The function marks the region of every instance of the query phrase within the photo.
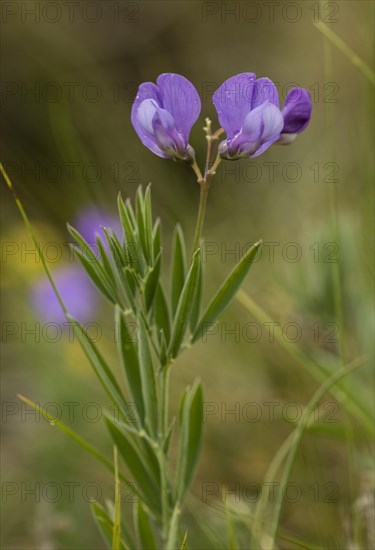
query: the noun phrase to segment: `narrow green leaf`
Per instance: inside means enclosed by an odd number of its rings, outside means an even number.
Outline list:
[[[174,417],[171,422],[166,435],[163,445],[163,451],[166,456],[168,455],[170,445],[173,433],[173,431],[175,423],[175,417]]]
[[[171,293],[172,315],[175,315],[185,280],[186,268],[186,250],[184,236],[181,227],[177,225],[174,232],[172,247],[171,274]]]
[[[194,475],[198,460],[201,448],[203,436],[203,393],[201,383],[196,381],[193,386],[186,394],[183,400],[180,437],[179,453],[176,478],[177,488],[177,501],[182,503]]]
[[[153,241],[154,255],[157,256],[161,250],[161,223],[159,217],[155,222],[153,229],[152,234]]]
[[[105,509],[100,503],[96,502],[92,502],[91,507],[92,515],[105,543],[106,543],[109,547],[112,543],[113,522],[108,513]],[[120,537],[120,544],[119,546],[120,550],[127,550],[130,548]]]
[[[193,304],[193,298],[196,288],[199,271],[199,265],[201,261],[200,250],[199,248],[193,255],[192,263],[184,284],[180,297],[174,320],[172,331],[171,341],[169,349],[170,355],[172,359],[176,357],[179,351],[189,320]]]
[[[148,436],[144,430],[140,430],[131,424],[120,421],[116,421],[117,427],[121,430],[129,433],[136,443],[142,455],[149,473],[151,474],[158,488],[161,484],[161,479],[160,462],[158,454],[158,447],[154,441]]]
[[[134,242],[134,238],[133,227],[131,221],[129,217],[128,210],[126,209],[120,193],[119,192],[118,199],[118,209],[123,230],[124,236],[124,240],[127,242]]]
[[[170,324],[170,318],[169,311],[164,291],[160,281],[159,282],[156,293],[154,307],[156,324],[159,330],[163,332],[166,342],[169,343],[170,339],[170,333],[171,329]]]
[[[144,200],[144,221],[145,229],[146,245],[149,259],[152,264],[154,261],[153,238],[152,216],[151,193],[151,184],[149,184],[146,189]]]
[[[168,357],[168,349],[166,340],[164,334],[163,330],[162,329],[159,333],[159,357],[161,366],[163,367],[167,365],[169,360]]]
[[[154,264],[150,269],[146,280],[144,293],[145,293],[146,308],[149,311],[152,305],[157,291],[160,273],[161,263],[161,251],[157,257]]]
[[[157,550],[157,546],[156,544],[152,527],[150,520],[140,500],[134,505],[135,528],[141,548],[149,550]]]
[[[133,400],[142,426],[144,425],[145,413],[141,383],[139,360],[138,360],[136,340],[133,333],[130,328],[123,313],[118,306],[116,307],[115,312],[116,325],[118,329],[118,349],[121,361],[132,398]]]
[[[154,437],[157,433],[158,413],[155,374],[153,366],[147,330],[142,315],[139,315],[138,320],[139,335],[138,336],[138,353],[140,368],[141,386],[142,388],[143,400],[145,407],[145,423],[148,428],[150,434]]]
[[[105,416],[104,418],[111,435],[125,463],[136,483],[138,491],[142,498],[153,511],[159,514],[161,509],[160,496],[160,490],[151,475],[144,458],[138,447],[135,443],[132,434],[121,427],[120,424],[108,416]]]
[[[94,344],[86,335],[83,328],[70,314],[66,315],[74,330],[74,333],[100,382],[112,401],[124,409],[126,406],[126,402],[121,390],[113,374],[108,365]]]
[[[240,261],[231,272],[220,288],[219,290],[210,303],[206,311],[197,326],[192,337],[192,342],[196,341],[205,334],[205,333],[222,313],[234,297],[246,276],[255,258],[261,243],[257,242],[253,247],[249,248]]]
[[[144,199],[141,186],[137,189],[136,198],[136,217],[138,233],[140,242],[145,260],[147,265],[151,265],[152,259],[150,256],[149,244],[149,240],[146,232],[145,211]]]
[[[103,268],[109,279],[115,281],[115,277],[114,275],[112,266],[109,259],[103,243],[100,237],[96,237],[96,243],[102,264]],[[107,231],[104,229],[103,227],[103,231]]]
[[[94,263],[86,258],[82,251],[78,247],[72,246],[75,253],[89,277],[98,289],[111,303],[115,304],[116,302],[115,292],[112,286],[108,282],[106,278],[103,274],[98,267],[99,263]]]
[[[121,503],[120,484],[118,462],[117,452],[117,448],[118,447],[114,446],[114,460],[115,482],[115,487],[114,510],[114,519],[112,533],[112,550],[121,550]]]
[[[190,319],[190,329],[193,334],[195,330],[199,319],[201,311],[201,306],[203,290],[203,262],[200,262],[200,267],[198,275],[198,279],[196,289],[193,300],[193,304]]]
[[[41,407],[21,394],[17,394],[17,397],[24,403],[42,415],[43,418],[50,423],[51,426],[55,426],[67,435],[74,441],[95,458],[100,462],[106,466],[109,470],[113,471],[113,466],[111,462],[94,447],[61,421],[52,415],[45,409]]]
[[[120,195],[118,198],[118,207],[123,228],[124,236],[124,244],[123,249],[126,259],[128,266],[136,269],[139,263],[138,259],[137,246],[137,239],[132,217],[134,216],[131,206],[129,202],[129,209],[125,206]],[[132,212],[132,216],[130,215],[130,211]]]
[[[117,275],[127,300],[134,313],[136,310],[135,298],[137,290],[136,291],[137,285],[133,278],[129,276],[129,272],[127,267],[128,263],[128,259],[124,250],[118,240],[115,234],[111,235],[104,230],[113,258],[116,268]]]

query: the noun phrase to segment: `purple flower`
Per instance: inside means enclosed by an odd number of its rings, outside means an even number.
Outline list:
[[[280,111],[277,89],[273,82],[267,78],[256,79],[256,75],[252,73],[243,73],[227,79],[213,95],[213,101],[218,114],[219,120],[227,135],[227,139],[220,144],[219,151],[221,156],[226,159],[251,158],[257,157],[265,151],[283,135],[297,134],[305,128],[311,115],[311,101],[308,93],[305,89],[299,95],[302,100],[295,101],[295,91],[301,92],[301,89],[297,88],[289,92],[286,103],[282,111]],[[310,112],[305,108],[310,103]]]
[[[54,274],[56,285],[69,312],[74,318],[83,323],[92,321],[98,304],[97,294],[92,284],[83,270],[77,266],[67,266],[62,268]],[[47,278],[43,277],[37,283],[32,290],[32,302],[39,317],[46,323],[57,323],[62,324],[67,321],[59,303]]]
[[[284,118],[284,125],[278,142],[284,144],[288,144],[295,140],[298,134],[302,132],[307,126],[311,118],[312,106],[311,96],[308,91],[302,88],[293,88],[288,93],[283,107],[281,112]]]
[[[167,73],[159,76],[156,84],[149,82],[141,84],[132,108],[131,118],[134,128],[143,144],[160,157],[188,161],[192,161],[194,157],[194,151],[188,143],[190,132],[200,113],[201,103],[198,93],[192,83],[184,77],[177,74]]]
[[[101,237],[105,248],[109,249],[107,241],[102,228],[112,229],[119,239],[122,234],[122,228],[119,218],[106,211],[101,210],[94,206],[91,207],[88,207],[80,211],[77,216],[73,225],[79,232],[87,242],[92,250],[97,254],[96,239],[97,236]]]

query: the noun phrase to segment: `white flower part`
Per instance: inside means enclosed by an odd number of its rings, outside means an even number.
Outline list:
[[[279,140],[276,142],[283,145],[287,145],[291,143],[296,139],[298,135],[297,133],[291,134],[285,133],[281,133],[283,134],[280,134]]]
[[[149,134],[154,135],[154,132],[152,122],[156,112],[159,107],[157,103],[154,99],[145,99],[139,106],[137,113],[137,117],[138,121],[144,130]]]

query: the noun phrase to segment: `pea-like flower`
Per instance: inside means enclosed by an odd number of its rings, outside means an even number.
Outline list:
[[[227,139],[220,144],[219,153],[222,158],[233,160],[241,158],[253,158],[258,156],[268,149],[274,142],[287,143],[293,141],[297,135],[307,126],[311,115],[311,100],[307,91],[299,88],[292,89],[287,96],[284,108],[280,111],[277,89],[273,82],[267,78],[256,79],[256,75],[252,73],[243,73],[227,79],[213,95],[213,101],[218,114],[220,123],[226,133]]]
[[[284,144],[288,144],[294,141],[298,135],[300,133],[306,128],[311,118],[312,106],[311,96],[307,90],[302,88],[294,88],[289,91],[286,97],[284,105],[281,112],[284,118],[284,124],[278,143]]]
[[[58,270],[54,273],[55,281],[61,295],[69,311],[75,319],[82,323],[92,322],[95,317],[98,304],[98,297],[94,287],[80,267],[73,265],[67,265]],[[32,302],[36,313],[45,323],[56,323],[63,324],[66,320],[60,304],[47,278],[41,278],[32,289]]]
[[[190,132],[200,113],[201,103],[198,93],[192,83],[184,77],[177,74],[167,73],[160,75],[157,79],[157,84],[147,82],[140,85],[132,108],[131,119],[134,128],[143,144],[160,157],[191,162],[195,155],[193,148],[188,143]]]

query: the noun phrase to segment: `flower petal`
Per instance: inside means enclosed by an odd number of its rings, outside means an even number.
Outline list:
[[[243,129],[244,133],[248,138],[249,142],[253,143],[256,138],[257,142],[257,146],[255,151],[251,153],[251,157],[254,158],[260,155],[267,149],[279,138],[284,122],[283,116],[278,108],[273,104],[267,101],[248,114],[245,120]]]
[[[69,312],[75,318],[82,323],[90,322],[94,320],[98,302],[97,294],[94,287],[84,271],[78,266],[74,265],[72,266],[65,266],[56,272],[54,276],[57,286]],[[36,314],[47,323],[58,323],[62,326],[66,319],[59,302],[49,282],[46,278],[41,278],[32,289],[31,298]]]
[[[242,73],[226,80],[214,94],[213,99],[220,123],[229,138],[233,137],[235,133],[240,131],[246,116],[251,110],[252,99],[256,76],[254,73]]]
[[[278,92],[276,87],[274,83],[268,78],[261,78],[256,80],[253,92],[252,101],[252,110],[267,101],[272,104],[279,108],[279,101]]]
[[[154,83],[146,82],[139,86],[138,92],[132,107],[131,116],[131,121],[136,132],[144,145],[157,155],[163,158],[170,158],[170,156],[163,152],[158,145],[154,137],[147,131],[145,131],[144,125],[145,121],[142,117],[145,113],[138,113],[139,109],[143,102],[147,100],[154,100],[159,106],[160,102],[160,98],[158,88]]]
[[[292,88],[287,95],[284,105],[281,112],[282,112],[284,119],[284,125],[282,133],[289,133],[293,134],[302,132],[308,124],[311,118],[312,106],[311,96],[307,90],[302,88]]]
[[[181,75],[170,73],[160,74],[157,80],[161,107],[170,113],[173,117],[177,131],[182,134],[187,144],[192,126],[196,121],[200,113],[201,107],[201,102],[197,91],[191,82]]]

